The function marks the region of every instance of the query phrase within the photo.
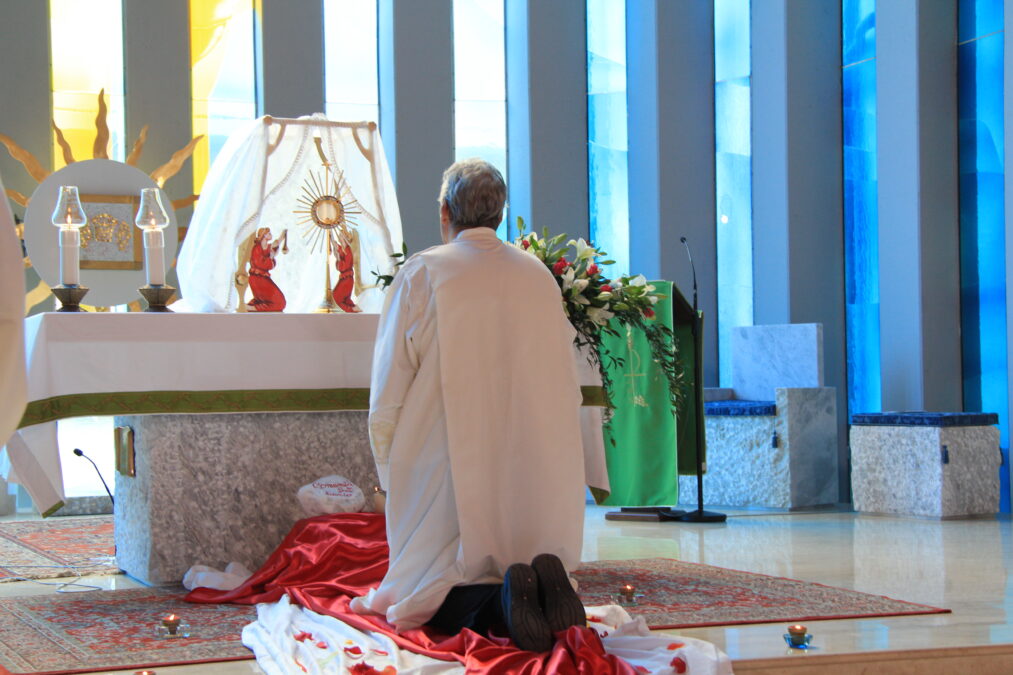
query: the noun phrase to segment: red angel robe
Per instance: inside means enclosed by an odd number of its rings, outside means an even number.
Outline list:
[[[249,266],[249,285],[254,297],[248,304],[249,310],[261,312],[281,312],[287,306],[284,294],[271,278],[270,271],[277,264],[270,248],[266,249],[257,242],[251,251]]]

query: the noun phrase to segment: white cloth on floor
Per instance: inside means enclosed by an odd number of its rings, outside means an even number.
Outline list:
[[[326,673],[345,673],[357,666],[364,672],[395,672],[399,675],[457,675],[466,671],[458,661],[440,661],[399,648],[390,638],[380,633],[360,631],[333,617],[321,615],[293,604],[284,596],[278,603],[257,604],[257,620],[245,627],[242,633],[243,644],[254,652],[259,666],[269,675],[320,675]],[[601,636],[606,652],[620,657],[645,674],[664,675],[733,675],[729,657],[711,643],[691,638],[650,632],[641,618],[633,619],[619,606],[587,607],[587,615],[593,619],[589,624]]]
[[[480,227],[463,231],[449,244],[431,248],[408,259],[389,290],[377,335],[371,386],[370,438],[382,486],[388,491],[386,520],[391,565],[379,588],[352,602],[353,611],[383,613],[400,631],[419,626],[432,617],[452,586],[500,582],[508,565],[530,561],[537,553],[556,553],[569,571],[579,565],[583,527],[585,468],[580,422],[581,396],[572,342],[575,333],[563,313],[558,285],[541,260],[499,240],[492,229]]]
[[[244,583],[253,573],[244,564],[237,562],[230,562],[223,571],[204,565],[194,565],[184,575],[182,584],[188,591],[198,587],[210,588],[218,590],[233,590]]]

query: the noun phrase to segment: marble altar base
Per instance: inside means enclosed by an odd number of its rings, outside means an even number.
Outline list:
[[[755,506],[775,508],[802,508],[830,505],[837,502],[836,453],[836,393],[834,388],[779,388],[775,390],[775,414],[749,414],[748,402],[735,400],[730,414],[708,414],[706,418],[707,450],[707,470],[703,479],[705,505],[732,506]],[[696,476],[679,476],[680,506],[697,506]]]
[[[188,568],[197,563],[219,568],[234,560],[256,570],[280,543],[296,521],[304,517],[295,495],[300,487],[324,475],[341,474],[359,486],[369,496],[378,482],[368,440],[366,411],[345,412],[119,416],[114,423],[134,429],[136,477],[116,476],[115,538],[118,566],[128,574],[145,583],[156,585],[179,583]]]
[[[953,518],[996,514],[999,506],[1000,431],[994,426],[866,426],[853,424],[850,433],[853,505],[857,512],[895,514],[942,518]]]

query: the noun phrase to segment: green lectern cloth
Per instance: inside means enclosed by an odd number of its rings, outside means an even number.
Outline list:
[[[605,430],[605,450],[611,493],[598,503],[610,505],[635,506],[673,505],[678,503],[678,472],[676,446],[676,421],[670,405],[667,381],[659,366],[653,361],[647,340],[642,331],[629,329],[613,324],[620,333],[619,337],[606,336],[603,340],[603,357],[606,350],[623,360],[623,365],[609,368],[612,383],[612,402],[615,407],[610,427]],[[656,321],[673,328],[672,282],[652,281],[658,292],[668,297],[655,305]]]

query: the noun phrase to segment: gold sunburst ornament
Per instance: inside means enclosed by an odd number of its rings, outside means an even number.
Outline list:
[[[331,162],[325,157],[320,136],[314,139],[322,164],[321,170],[311,172],[302,185],[302,194],[297,200],[300,207],[292,212],[303,218],[296,224],[304,227],[302,236],[311,251],[325,252],[325,298],[316,311],[320,313],[333,313],[342,311],[332,295],[330,267],[331,253],[337,250],[336,240],[350,244],[355,238],[355,231],[358,226],[358,218],[363,212],[341,170],[332,170]]]

